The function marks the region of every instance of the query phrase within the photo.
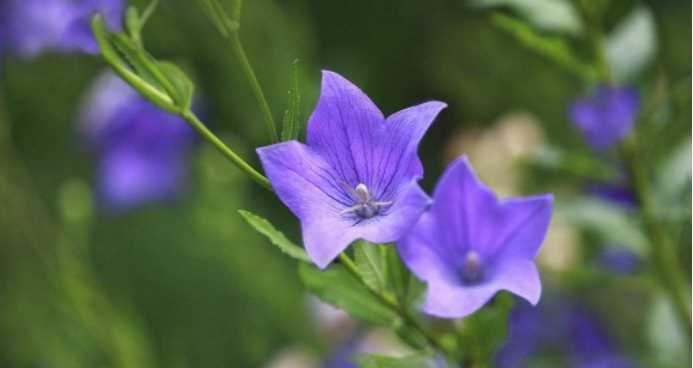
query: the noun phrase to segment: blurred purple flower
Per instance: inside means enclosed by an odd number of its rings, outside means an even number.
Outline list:
[[[613,204],[625,210],[634,210],[637,205],[637,201],[633,192],[624,186],[623,185],[609,184],[594,184],[587,186],[586,191],[587,193],[605,201]]]
[[[301,221],[304,244],[313,262],[321,268],[325,267],[354,240],[363,239],[376,243],[395,242],[414,224],[429,202],[429,198],[417,184],[424,172],[417,154],[417,148],[420,140],[437,115],[446,105],[440,102],[428,102],[402,110],[386,118],[367,96],[354,85],[336,73],[324,70],[319,101],[308,122],[306,145],[295,141],[284,142],[257,149],[266,173],[279,197]]]
[[[549,295],[535,309],[526,303],[518,303],[511,314],[509,322],[509,334],[507,342],[496,355],[496,365],[500,368],[532,367],[532,359],[547,354],[561,359],[561,363],[555,362],[555,366],[582,368],[633,368],[633,363],[617,352],[599,320],[593,315],[567,297],[554,295]]]
[[[578,99],[572,104],[569,110],[570,117],[574,124],[582,133],[589,144],[596,150],[605,150],[626,136],[633,127],[639,108],[639,99],[636,91],[630,88],[617,88],[606,86],[599,86],[593,96]]]
[[[641,259],[627,247],[621,246],[607,246],[600,254],[597,260],[598,265],[618,275],[629,275],[634,273],[641,265]]]
[[[544,195],[498,200],[495,194],[478,179],[464,156],[451,164],[437,185],[431,210],[424,214],[409,234],[397,243],[399,252],[404,262],[417,276],[429,285],[423,309],[428,314],[446,318],[455,318],[467,316],[480,308],[500,290],[507,290],[524,298],[533,304],[538,302],[541,292],[541,284],[538,271],[533,261],[546,235],[551,217],[552,195]]]
[[[90,32],[90,17],[97,13],[103,14],[108,25],[113,29],[120,29],[124,9],[124,0],[1,0],[0,5],[0,27],[9,49],[23,56],[32,56],[45,49],[57,50],[62,52],[77,51],[92,53],[98,53],[98,45]]]
[[[187,156],[196,139],[194,131],[180,118],[162,111],[142,98],[130,87],[112,73],[107,73],[96,82],[86,101],[81,117],[82,131],[92,150],[98,154],[98,185],[101,198],[109,208],[117,210],[130,208],[147,202],[168,199],[173,197],[182,190],[187,172]]]

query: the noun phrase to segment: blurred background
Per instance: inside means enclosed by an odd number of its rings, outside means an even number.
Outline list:
[[[118,205],[118,193],[109,196],[102,184],[108,147],[90,121],[107,68],[99,58],[85,53],[44,51],[28,56],[0,47],[0,361],[1,367],[294,367],[347,366],[342,355],[362,349],[394,353],[403,349],[388,333],[359,324],[307,295],[297,275],[296,264],[244,223],[236,210],[245,208],[269,219],[292,239],[299,241],[298,222],[277,199],[263,192],[206,143],[193,137],[175,145],[186,154],[175,159],[177,184],[166,197]],[[678,326],[670,304],[648,271],[647,241],[635,215],[633,195],[601,167],[612,159],[594,156],[569,119],[568,108],[573,100],[590,92],[592,87],[521,45],[492,21],[492,13],[518,14],[513,5],[489,9],[462,1],[364,1],[252,0],[244,3],[240,35],[277,121],[287,107],[292,61],[298,59],[304,121],[316,103],[321,68],[336,71],[360,86],[386,114],[432,98],[449,104],[423,141],[419,151],[427,171],[422,186],[430,191],[448,162],[465,152],[483,180],[504,196],[544,192],[555,192],[557,208],[548,239],[539,257],[545,291],[539,307],[525,314],[520,302],[512,313],[508,342],[499,352],[498,366],[570,366],[564,356],[600,352],[615,357],[599,367],[690,367],[690,337]],[[650,41],[651,50],[640,72],[628,81],[641,95],[643,115],[655,129],[645,138],[661,181],[668,184],[672,215],[665,219],[687,281],[691,275],[690,171],[691,101],[691,3],[687,1],[623,1],[611,1],[603,18],[606,31],[614,29],[636,9],[645,9],[650,26],[635,38]],[[178,64],[195,80],[198,110],[204,121],[241,155],[259,168],[254,147],[269,144],[260,112],[237,61],[195,1],[163,0],[143,32],[150,53]],[[576,30],[567,41],[582,55],[588,54],[585,38]],[[513,344],[527,328],[532,327],[532,347]],[[513,364],[503,363],[502,355],[521,351]],[[570,27],[570,18],[551,17],[560,26]],[[565,331],[559,339],[544,330]],[[142,9],[147,1],[130,1]]]

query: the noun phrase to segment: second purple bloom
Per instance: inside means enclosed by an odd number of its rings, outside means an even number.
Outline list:
[[[429,203],[429,198],[416,182],[423,176],[423,168],[417,154],[418,144],[437,115],[446,105],[441,102],[428,102],[402,110],[386,118],[368,97],[354,85],[336,73],[324,71],[319,101],[309,120],[307,128],[307,145],[293,140],[257,149],[264,168],[279,197],[301,221],[304,244],[309,255],[317,266],[324,268],[355,240],[362,239],[376,243],[394,242],[400,238],[414,225]]]
[[[466,316],[478,310],[500,290],[506,290],[522,297],[534,305],[539,301],[541,286],[538,271],[533,261],[546,235],[550,221],[553,197],[548,195],[514,198],[499,201],[494,193],[477,179],[465,156],[451,164],[439,182],[434,193],[434,201],[430,211],[426,212],[408,235],[397,244],[401,258],[414,274],[428,284],[427,294],[423,309],[425,313],[444,318],[458,318]]]

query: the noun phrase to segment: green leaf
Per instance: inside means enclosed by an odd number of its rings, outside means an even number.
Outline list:
[[[527,24],[519,20],[498,13],[493,15],[492,22],[500,29],[506,32],[512,36],[525,47],[544,57],[580,77],[587,80],[594,80],[596,77],[596,72],[593,67],[579,59],[572,51],[562,38],[543,35],[536,32]]]
[[[186,74],[176,65],[168,62],[159,62],[158,65],[163,75],[170,83],[172,87],[172,97],[178,106],[182,107],[185,110],[189,110],[191,106],[194,92],[194,84]]]
[[[353,316],[368,322],[395,328],[402,324],[397,314],[377,299],[350,273],[341,264],[335,264],[322,272],[314,266],[302,262],[299,266],[299,276],[308,290],[325,301],[347,312]]]
[[[652,12],[647,8],[643,6],[638,6],[620,23],[616,27],[608,36],[606,43],[606,58],[615,80],[619,83],[624,83],[636,76],[646,67],[656,54],[657,42],[655,21]]]
[[[137,10],[133,7],[129,8],[126,17],[126,32],[114,33],[108,30],[102,17],[98,15],[92,19],[92,28],[104,58],[122,78],[145,97],[160,107],[168,111],[179,114],[190,109],[194,88],[192,81],[175,65],[157,60],[146,51],[141,41],[140,31],[158,3],[154,1],[149,4],[141,18]]]
[[[299,87],[299,63],[297,58],[292,64],[291,73],[291,87],[288,94],[289,96],[289,105],[283,116],[281,140],[285,141],[298,139],[302,128],[301,120],[301,97]]]
[[[354,361],[362,368],[431,368],[439,366],[434,358],[428,355],[420,355],[418,354],[401,357],[393,357],[371,354],[363,354],[355,357]]]
[[[239,213],[249,225],[251,225],[255,230],[269,239],[271,243],[278,247],[283,252],[293,258],[306,262],[310,262],[310,259],[305,250],[292,242],[281,232],[274,227],[269,221],[248,211],[242,210],[238,210]]]
[[[382,246],[370,243],[363,240],[357,240],[352,246],[354,250],[354,259],[361,275],[365,283],[377,291],[382,292],[387,289],[387,283],[385,277],[386,267],[383,257],[381,257],[380,249]]]
[[[409,309],[411,300],[408,296],[410,283],[412,276],[408,269],[404,265],[400,259],[396,249],[395,244],[381,247],[382,258],[384,258],[386,274],[386,280],[388,288],[395,296],[399,305],[401,305],[408,309]]]
[[[472,0],[470,5],[482,7],[495,7],[506,6],[516,11],[519,15],[541,31],[548,31],[561,32],[573,35],[579,34],[583,28],[579,15],[574,6],[570,1],[564,0],[535,0],[531,1],[523,0]]]
[[[622,209],[599,200],[592,198],[583,197],[569,202],[563,202],[556,205],[556,215],[562,217],[574,225],[593,232],[602,238],[607,243],[620,244],[627,246],[637,254],[641,255],[646,254],[648,243],[647,238],[638,223],[632,219],[626,211]]]
[[[681,200],[690,194],[691,176],[691,142],[688,138],[673,150],[668,158],[658,165],[656,169],[655,183],[654,187],[657,200],[655,202],[657,212],[660,216],[669,217],[672,213],[679,215],[678,217],[690,218],[690,200]]]
[[[462,333],[461,346],[465,347],[464,352],[465,356],[471,357],[473,361],[491,361],[493,355],[500,346],[506,339],[508,318],[514,304],[514,299],[512,295],[506,292],[501,292],[494,297],[492,302],[473,314],[463,320],[463,329]]]
[[[125,18],[125,23],[127,32],[132,39],[136,44],[141,46],[141,32],[144,26],[158,5],[158,0],[152,0],[147,6],[140,17],[139,12],[136,7],[132,6],[128,7]]]
[[[178,110],[170,97],[150,80],[144,76],[137,73],[138,69],[143,66],[134,61],[124,59],[123,52],[127,52],[128,48],[119,52],[114,45],[117,41],[108,30],[101,15],[95,15],[92,19],[92,30],[99,45],[101,54],[106,61],[120,77],[151,102],[156,105],[167,111],[176,113]],[[134,68],[132,63],[137,64],[138,68]],[[135,58],[130,59],[135,60]]]

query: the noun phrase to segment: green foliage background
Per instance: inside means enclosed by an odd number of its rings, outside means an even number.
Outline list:
[[[293,239],[299,240],[297,222],[279,202],[256,187],[204,143],[194,156],[192,182],[186,195],[175,203],[148,207],[125,215],[109,215],[95,210],[87,230],[66,223],[59,199],[65,196],[66,182],[93,182],[92,161],[75,130],[80,103],[91,81],[106,67],[96,56],[44,54],[32,60],[10,58],[0,69],[0,84],[10,124],[1,148],[0,167],[0,367],[113,366],[112,356],[126,356],[154,367],[257,367],[288,344],[305,344],[320,352],[329,349],[316,337],[294,261],[278,251],[243,222],[236,210],[244,207],[271,220]],[[286,106],[292,60],[299,57],[304,110],[310,113],[317,97],[321,68],[337,71],[362,87],[386,114],[424,100],[439,99],[449,104],[419,149],[427,171],[423,186],[430,190],[447,163],[444,148],[449,137],[463,128],[485,127],[506,112],[521,109],[539,116],[551,145],[578,150],[585,146],[567,121],[566,108],[571,99],[587,90],[578,80],[517,44],[515,40],[492,25],[488,11],[467,7],[463,1],[284,1],[255,0],[244,3],[241,36],[278,122]],[[206,122],[245,157],[258,166],[252,147],[268,144],[259,111],[237,63],[195,2],[184,0],[163,1],[143,33],[150,52],[179,64],[195,79]],[[650,137],[663,158],[673,146],[690,139],[691,6],[689,1],[647,1],[656,18],[659,51],[650,71],[637,81],[647,92],[659,77],[666,77],[667,88],[680,95],[682,113],[669,120],[660,134]],[[92,270],[74,279],[87,291],[92,287],[119,306],[116,313],[87,297],[100,312],[93,328],[84,328],[82,319],[69,308],[46,261],[57,259],[61,242],[80,243]],[[608,23],[615,24],[636,2],[619,0],[609,8]],[[540,173],[525,185],[528,192],[546,191],[556,180]],[[112,338],[122,342],[120,353],[104,354],[99,341]],[[681,260],[690,278],[690,241],[680,244]],[[635,355],[648,355],[641,341],[625,343]],[[610,298],[609,293],[597,290],[589,294],[598,301]],[[632,326],[621,325],[614,327],[624,335]],[[605,315],[622,313],[605,307]],[[638,330],[637,318],[629,319]],[[145,1],[132,1],[141,8]]]

